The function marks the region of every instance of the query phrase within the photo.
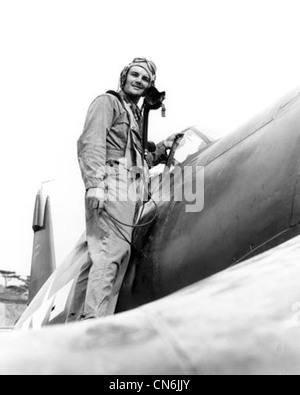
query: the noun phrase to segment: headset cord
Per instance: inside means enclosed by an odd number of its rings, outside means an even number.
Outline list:
[[[133,249],[141,254],[146,258],[148,257],[141,251],[138,251],[137,249],[131,241],[125,236],[123,232],[120,228],[120,225],[128,227],[135,229],[136,228],[142,228],[149,225],[154,222],[157,217],[158,213],[158,209],[157,204],[152,198],[149,194],[150,201],[151,200],[152,201],[155,207],[155,214],[153,218],[149,221],[140,225],[134,224],[133,225],[127,224],[117,219],[117,218],[107,211],[106,207],[104,209],[106,213],[110,219],[115,228],[121,236],[132,248]],[[145,203],[143,203],[143,206],[141,214],[141,216],[144,210],[145,204]]]
[[[149,221],[145,223],[138,225],[138,222],[134,224],[127,224],[119,220],[110,213],[105,209],[106,212],[109,217],[114,221],[126,227],[135,228],[142,228],[149,225],[153,223],[157,217],[158,213],[158,209],[157,204],[150,196],[150,200],[154,203],[155,207],[155,213],[153,218]],[[143,203],[143,207],[141,215],[143,213],[145,205],[145,203]]]
[[[148,257],[142,250],[138,250],[134,244],[126,237],[120,228],[120,225],[115,222],[111,217],[110,219],[112,224],[115,228],[118,233],[119,233],[121,238],[131,246],[132,251],[134,251],[138,254],[142,255],[142,257],[148,259]]]

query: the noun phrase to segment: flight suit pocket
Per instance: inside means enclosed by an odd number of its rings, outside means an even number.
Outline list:
[[[128,118],[128,116],[126,112],[122,112],[118,117],[114,123],[111,127],[109,132],[108,137],[109,146],[121,151],[121,152],[125,152],[125,150],[127,142],[127,137],[130,130],[130,122]]]
[[[129,125],[130,123],[128,115],[126,111],[125,111],[121,113],[120,114],[115,122],[115,124],[120,124],[125,123]]]

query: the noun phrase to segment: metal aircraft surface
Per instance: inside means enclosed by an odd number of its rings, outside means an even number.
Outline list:
[[[0,375],[28,374],[51,375],[63,374],[82,375],[202,375],[270,375],[300,375],[300,291],[299,287],[300,267],[300,235],[289,241],[247,261],[218,273],[157,301],[115,316],[64,325],[56,325],[36,330],[14,331],[0,335]],[[161,389],[161,381],[150,377],[141,379],[145,388]],[[107,388],[113,379],[108,377],[106,382],[101,380],[101,390]]]
[[[194,128],[187,129],[182,139],[173,146],[167,169],[152,178],[152,198],[156,203],[156,207],[152,201],[147,203],[140,219],[140,224],[152,222],[148,225],[136,229],[133,240],[134,249],[118,302],[117,312],[125,311],[161,298],[273,247],[299,234],[300,212],[300,89],[286,97],[273,107],[252,120],[244,126],[218,141],[212,141]],[[74,296],[75,283],[80,285],[81,293],[77,288],[78,305],[83,305],[87,278],[90,265],[84,234],[70,255],[53,273],[37,294],[17,324],[15,328],[37,328],[44,325],[64,323]],[[194,169],[188,178],[183,175],[186,168]],[[80,271],[86,273],[79,284],[77,280]],[[196,191],[187,195],[183,191]],[[171,196],[163,198],[167,191]],[[78,311],[74,321],[82,311]],[[172,188],[163,187],[171,184]],[[192,205],[191,196],[195,199]]]

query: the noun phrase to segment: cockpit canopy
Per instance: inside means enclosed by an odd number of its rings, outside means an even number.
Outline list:
[[[170,163],[169,170],[172,170],[174,167],[183,163],[190,157],[195,154],[205,149],[215,141],[209,137],[205,134],[201,132],[194,125],[182,131],[183,137],[179,140],[176,149],[171,151],[172,159],[172,163]],[[159,165],[150,170],[150,176],[152,177],[161,173],[166,170],[164,165]]]

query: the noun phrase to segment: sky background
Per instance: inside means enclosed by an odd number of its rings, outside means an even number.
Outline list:
[[[46,188],[51,197],[57,265],[67,256],[84,230],[84,189],[77,161],[77,141],[82,131],[87,109],[94,98],[110,89],[117,89],[120,71],[136,56],[146,56],[157,64],[157,88],[167,92],[167,118],[161,118],[160,111],[150,116],[150,139],[158,142],[169,135],[192,125],[216,137],[224,136],[241,126],[254,116],[300,85],[300,53],[299,49],[300,27],[300,0],[150,0],[0,0],[0,49],[1,53],[0,74],[0,120],[1,142],[0,168],[1,174],[0,210],[1,254],[0,268],[29,275],[33,242],[32,221],[35,196],[43,180],[55,179]]]

